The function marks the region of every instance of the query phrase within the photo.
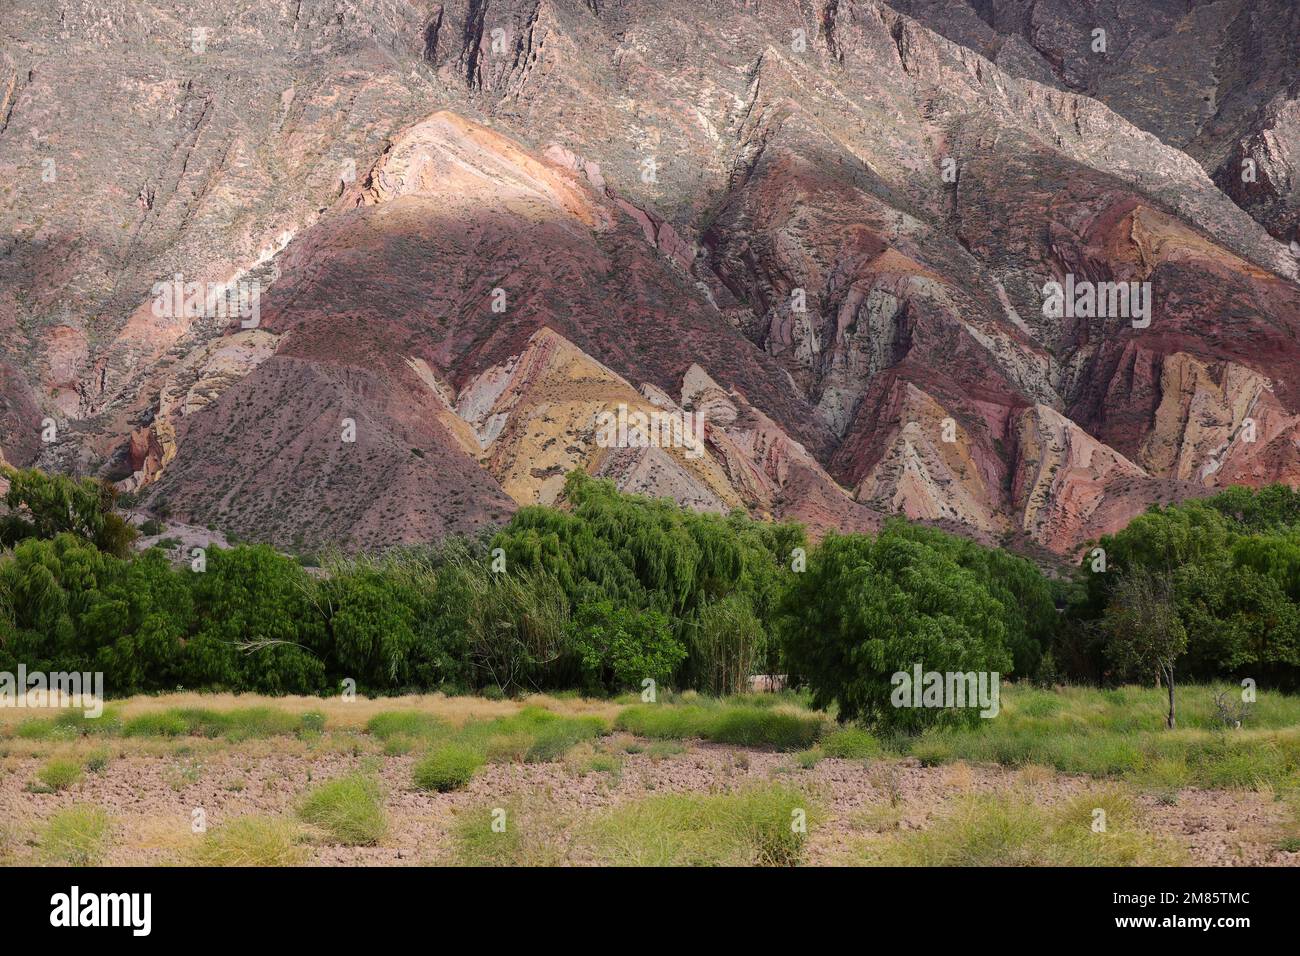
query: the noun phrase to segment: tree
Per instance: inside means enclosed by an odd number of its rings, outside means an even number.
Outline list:
[[[123,573],[101,590],[94,602],[81,617],[81,631],[96,647],[96,669],[104,672],[107,689],[114,694],[127,694],[178,686],[182,681],[185,643],[193,624],[193,602],[188,580],[175,570],[163,552],[151,549],[133,561],[123,564]]]
[[[1005,610],[971,571],[960,566],[945,552],[888,525],[878,537],[830,534],[810,557],[807,570],[796,577],[782,608],[782,637],[794,677],[811,688],[815,707],[837,706],[840,721],[864,719],[889,727],[915,731],[934,723],[977,723],[978,709],[971,707],[944,709],[894,707],[891,703],[894,673],[910,673],[918,663],[926,672],[1009,672],[1013,662],[1005,641]]]
[[[1166,683],[1168,694],[1167,728],[1172,729],[1176,726],[1175,703],[1175,664],[1187,649],[1187,635],[1174,604],[1172,583],[1169,577],[1137,568],[1123,575],[1117,585],[1103,619],[1103,627],[1108,637],[1107,652],[1113,663],[1124,672],[1135,673],[1157,671]]]
[[[297,563],[264,545],[209,549],[204,573],[180,571],[191,576],[197,631],[185,647],[186,686],[228,688],[272,693],[318,693],[326,689],[324,625],[310,601],[310,582]]]
[[[6,467],[2,471],[11,484],[3,500],[9,512],[0,523],[0,545],[10,546],[26,538],[51,539],[61,533],[69,533],[93,543],[102,551],[120,558],[128,557],[131,543],[139,534],[114,510],[118,491],[109,483],[45,474],[37,469],[15,469]]]
[[[605,601],[581,606],[572,624],[573,646],[580,659],[587,689],[612,693],[623,689],[640,688],[646,678],[665,684],[686,656],[686,649],[672,634],[667,617],[659,611],[630,608]]]
[[[100,551],[71,533],[62,533],[49,540],[31,538],[21,541],[0,565],[0,637],[0,670],[11,670],[20,662],[35,670],[91,670],[96,649],[93,635],[81,626],[82,616],[102,598],[102,590],[123,574],[126,564]]]
[[[735,593],[705,606],[700,613],[690,639],[690,669],[692,683],[697,689],[720,696],[748,691],[750,676],[754,674],[756,665],[763,661],[766,641],[763,627],[744,596]]]
[[[335,568],[330,578],[315,584],[313,599],[324,619],[326,630],[324,648],[339,677],[352,677],[360,686],[381,689],[406,686],[411,678],[412,651],[416,641],[414,629],[415,619],[412,596],[397,575],[377,567],[356,563]]]

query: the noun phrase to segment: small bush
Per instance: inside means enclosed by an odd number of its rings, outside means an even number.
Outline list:
[[[373,845],[383,838],[387,830],[387,818],[381,801],[382,791],[377,780],[361,774],[354,774],[330,781],[315,789],[302,803],[299,814],[302,819],[323,829],[337,842],[347,845]]]
[[[56,812],[38,834],[37,855],[44,864],[55,866],[93,866],[101,862],[112,824],[108,816],[98,808],[87,805],[77,805]]]
[[[446,792],[460,789],[467,786],[476,771],[484,762],[484,756],[477,750],[460,744],[447,744],[437,748],[416,763],[413,769],[413,781],[416,789]]]
[[[52,791],[59,792],[70,788],[80,781],[82,776],[82,767],[77,761],[56,759],[49,762],[38,771],[37,775],[41,782]]]
[[[524,759],[527,763],[547,762],[558,760],[578,743],[596,738],[601,734],[605,723],[598,718],[563,718],[541,728],[526,753]]]
[[[300,735],[313,734],[320,734],[324,732],[326,724],[326,719],[325,715],[317,711],[312,711],[301,714],[300,718],[300,724],[299,731]]]
[[[106,768],[110,758],[109,750],[105,747],[99,747],[89,753],[85,760],[85,765],[86,769],[93,773],[97,773],[101,772]]]
[[[249,866],[297,866],[304,862],[306,854],[299,829],[292,821],[277,817],[246,816],[237,818],[214,828],[206,834],[193,854],[195,863],[202,866],[234,867]]]
[[[918,760],[922,766],[928,767],[937,766],[955,760],[957,755],[954,748],[945,740],[935,737],[923,737],[910,745],[910,754]]]
[[[845,726],[837,729],[825,736],[821,742],[821,748],[828,757],[843,759],[861,760],[879,756],[882,750],[880,742],[871,734],[863,729],[851,726]]]
[[[403,756],[412,752],[417,746],[416,739],[405,735],[393,735],[383,740],[383,753],[389,757]]]
[[[818,763],[826,756],[820,749],[815,748],[799,752],[794,758],[796,764],[799,768],[807,770],[815,768]]]

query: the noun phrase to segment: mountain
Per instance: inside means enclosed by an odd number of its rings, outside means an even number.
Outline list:
[[[161,516],[288,546],[372,549],[494,526],[523,504],[553,502],[572,467],[702,509],[805,521],[814,529],[872,529],[894,512],[1032,552],[1065,556],[1148,507],[1233,484],[1300,483],[1300,268],[1296,8],[1282,0],[1161,0],[1129,13],[1096,1],[538,0],[19,3],[0,29],[0,454],[10,463],[104,476]],[[685,425],[672,441],[602,440],[602,423],[618,418]],[[699,447],[681,439],[701,419]]]

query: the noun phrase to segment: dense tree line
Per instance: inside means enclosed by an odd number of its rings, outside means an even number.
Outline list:
[[[1057,639],[1058,664],[1075,679],[1110,680],[1152,677],[1158,667],[1153,655],[1132,652],[1133,635],[1147,632],[1147,644],[1170,640],[1179,650],[1176,667],[1185,679],[1252,678],[1260,685],[1293,690],[1300,686],[1300,493],[1277,484],[1257,491],[1236,487],[1210,498],[1150,510],[1116,534],[1103,537],[1096,545],[1105,570],[1091,552],[1084,558],[1080,591]]]
[[[201,572],[158,548],[131,556],[132,529],[115,512],[112,491],[88,481],[10,470],[0,538],[0,670],[101,670],[112,695],[181,687],[332,694],[349,678],[363,692],[577,689],[598,694],[641,689],[645,681],[717,694],[744,690],[752,673],[787,674],[847,718],[925,722],[933,717],[890,713],[890,675],[919,663],[935,671],[996,671],[1007,677],[1060,681],[1153,680],[1167,666],[1189,679],[1253,676],[1263,687],[1300,684],[1300,496],[1286,488],[1234,489],[1209,499],[1153,510],[1095,545],[1074,578],[1051,579],[1025,558],[896,519],[875,535],[831,535],[813,545],[798,526],[694,512],[621,492],[577,472],[567,480],[562,507],[526,507],[494,534],[369,557],[328,559],[316,574],[264,544],[208,550]]]

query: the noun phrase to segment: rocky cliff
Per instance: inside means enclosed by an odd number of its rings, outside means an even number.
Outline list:
[[[1279,0],[1153,3],[1140,14],[1089,0],[978,3],[851,0],[304,0],[292,3],[23,2],[6,15],[0,50],[0,451],[8,461],[109,477],[158,514],[278,543],[376,548],[492,526],[521,504],[554,501],[572,467],[699,508],[805,521],[815,529],[872,529],[891,512],[1065,556],[1148,506],[1232,484],[1300,480],[1300,335],[1295,8]],[[621,415],[635,424],[611,443],[600,430]]]

